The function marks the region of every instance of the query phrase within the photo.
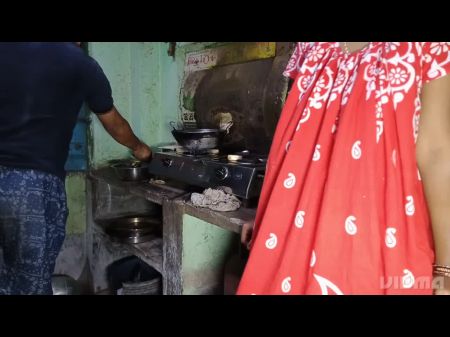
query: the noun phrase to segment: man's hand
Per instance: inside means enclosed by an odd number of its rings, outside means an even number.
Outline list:
[[[152,155],[152,151],[150,148],[150,147],[143,143],[140,143],[137,147],[133,152],[134,157],[141,161],[148,161],[150,160]]]
[[[254,224],[254,220],[249,222],[248,222],[243,225],[241,233],[241,243],[248,249],[250,249],[250,245],[253,232]]]

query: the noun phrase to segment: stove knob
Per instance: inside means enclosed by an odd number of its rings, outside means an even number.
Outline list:
[[[223,180],[227,178],[229,174],[228,169],[226,167],[223,167],[216,169],[215,172],[216,177],[220,180]]]
[[[237,180],[242,180],[243,176],[242,172],[237,172],[234,174],[234,178]]]
[[[163,159],[162,162],[164,166],[168,167],[172,166],[173,162],[173,160],[171,159]]]

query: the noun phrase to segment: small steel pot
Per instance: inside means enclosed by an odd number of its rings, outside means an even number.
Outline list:
[[[117,175],[121,180],[126,181],[138,181],[149,180],[150,176],[148,169],[148,165],[144,163],[137,161],[132,162],[121,162],[111,165]]]

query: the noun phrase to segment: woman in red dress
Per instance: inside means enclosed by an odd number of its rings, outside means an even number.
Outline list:
[[[254,225],[249,259],[237,294],[420,294],[447,293],[450,286],[441,282],[450,276],[450,219],[447,215],[450,210],[450,79],[446,75],[450,70],[450,43],[418,42],[372,42],[368,43],[320,42],[302,42],[297,45],[285,72],[294,82],[278,124],[269,156],[265,180]],[[249,227],[243,229],[244,242]],[[433,271],[440,276],[433,279]]]

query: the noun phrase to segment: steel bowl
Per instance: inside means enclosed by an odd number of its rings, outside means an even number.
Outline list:
[[[142,181],[150,179],[150,174],[148,170],[148,164],[136,161],[134,162],[121,162],[111,165],[119,179],[123,181]]]
[[[101,224],[106,232],[114,241],[128,243],[139,243],[147,241],[157,236],[160,236],[162,232],[162,219],[159,217],[136,216],[138,217],[124,217],[102,221]]]

